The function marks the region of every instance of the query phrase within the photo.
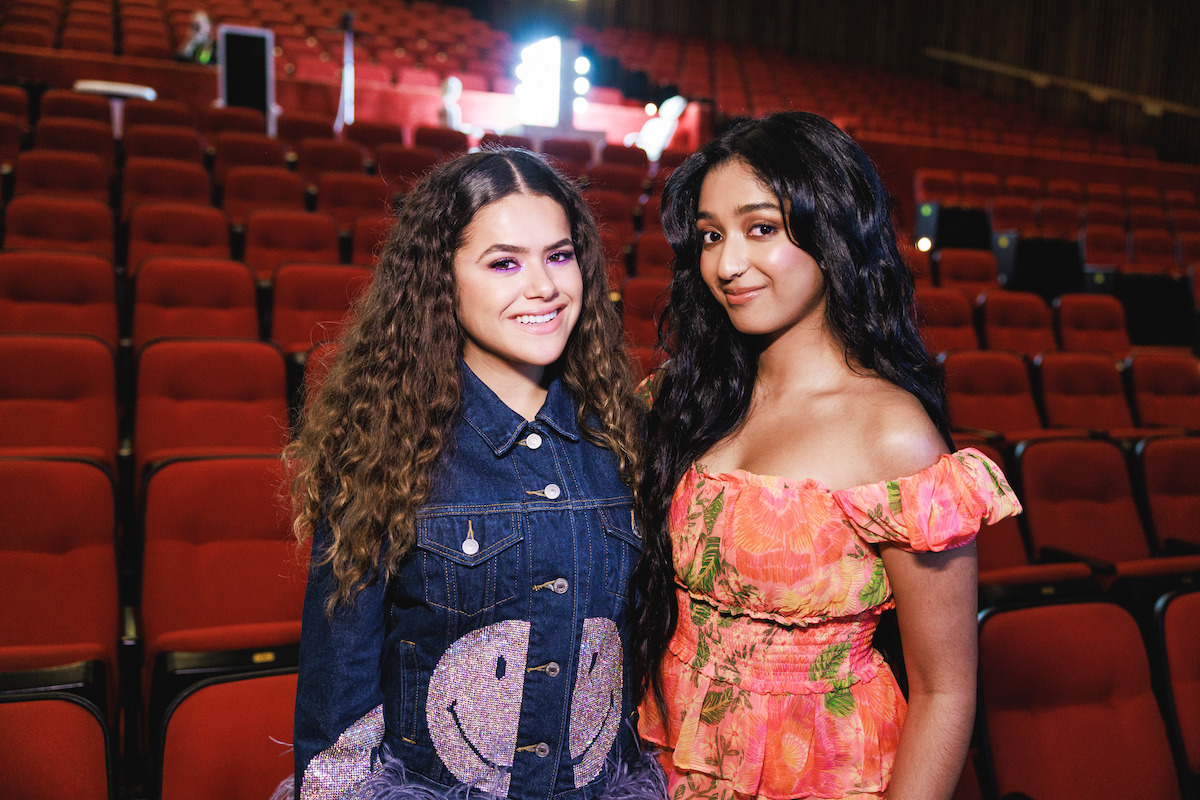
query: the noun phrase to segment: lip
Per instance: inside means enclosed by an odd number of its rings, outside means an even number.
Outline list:
[[[758,286],[760,287],[750,287],[728,288],[723,289],[727,302],[731,305],[740,305],[748,303],[758,295],[761,290],[766,287]]]
[[[549,334],[555,332],[562,324],[565,318],[566,305],[538,310],[526,311],[511,316],[510,321],[524,331],[537,334]],[[555,312],[554,318],[543,323],[523,323],[518,321],[519,317],[530,316],[540,316]]]

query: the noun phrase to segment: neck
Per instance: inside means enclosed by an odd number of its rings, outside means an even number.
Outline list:
[[[770,393],[789,391],[811,391],[825,388],[844,378],[849,370],[842,345],[835,339],[823,322],[803,327],[797,326],[770,340],[759,354],[756,384]]]
[[[472,359],[468,356],[465,361],[475,375],[506,405],[527,420],[533,420],[544,404],[548,391],[549,377],[544,368],[527,365],[522,369],[515,369],[509,364],[499,364],[489,360]]]

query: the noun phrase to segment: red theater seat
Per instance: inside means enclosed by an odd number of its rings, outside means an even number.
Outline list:
[[[1181,797],[1165,728],[1152,688],[1147,656],[1134,617],[1117,605],[1097,602],[1038,606],[998,611],[984,616],[980,625],[980,720],[998,797],[1017,791],[1034,798],[1150,797],[1173,800]]]

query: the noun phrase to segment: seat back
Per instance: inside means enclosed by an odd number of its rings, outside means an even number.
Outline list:
[[[1044,547],[1056,548],[1107,562],[1131,561],[1150,557],[1150,550],[1137,509],[1124,457],[1118,445],[1104,440],[1060,439],[1027,442],[1019,448],[1017,457],[1027,529],[1036,554]]]
[[[1133,419],[1116,364],[1109,356],[1101,353],[1058,352],[1043,354],[1038,363],[1043,403],[1048,427],[1072,427],[1096,430],[1108,430],[1133,427]]]
[[[362,216],[355,220],[352,233],[352,264],[359,266],[374,267],[396,219],[390,214],[383,214]]]
[[[623,301],[624,324],[627,344],[655,346],[658,341],[658,321],[662,314],[670,283],[662,278],[633,277],[626,282],[622,293]]]
[[[337,265],[284,264],[277,269],[274,276],[273,309],[271,327],[271,339],[282,347],[286,354],[305,352],[318,343],[339,337],[350,308],[355,299],[370,283],[373,273],[367,268]]]
[[[980,628],[980,719],[999,797],[1018,791],[1030,797],[1075,800],[1100,797],[1152,797],[1170,800],[1180,796],[1165,728],[1151,685],[1148,661],[1136,622],[1128,612],[1109,603],[1076,603],[1004,610],[985,615]]]
[[[638,240],[635,247],[634,275],[639,278],[670,279],[675,255],[673,250],[664,233],[658,232],[646,232]]]
[[[167,457],[213,452],[277,451],[287,438],[286,384],[282,354],[272,345],[263,342],[231,340],[161,340],[147,344],[139,354],[137,380],[137,410],[133,442],[139,478],[145,465]]]
[[[0,695],[0,774],[5,775],[5,795],[14,798],[74,798],[78,800],[115,800],[116,796],[112,755],[107,727],[102,717],[94,707],[65,692],[30,692],[15,696]]]
[[[943,361],[945,372],[949,415],[952,426],[959,428],[974,428],[1004,432],[1038,430],[1042,425],[1034,400],[1026,366],[1019,355],[996,351],[952,351],[945,354]]]
[[[115,147],[111,125],[106,121],[65,117],[42,118],[35,128],[35,148],[42,149],[88,153],[98,156],[105,166],[106,174],[112,175],[115,162]]]
[[[251,213],[268,209],[304,212],[306,202],[304,182],[296,173],[281,167],[255,166],[237,166],[227,170],[222,205],[232,225],[239,226],[245,225]]]
[[[1169,707],[1181,742],[1186,770],[1190,772],[1193,783],[1200,777],[1200,637],[1195,636],[1200,627],[1200,591],[1192,591],[1164,596],[1156,606],[1162,648],[1165,655],[1170,702]]]
[[[122,146],[127,159],[138,157],[148,157],[180,160],[195,164],[202,164],[204,148],[200,133],[192,128],[171,125],[155,124],[138,124],[129,126],[123,131]]]
[[[966,295],[957,289],[927,286],[918,288],[915,293],[918,320],[922,337],[927,349],[934,354],[957,349],[979,349],[979,340],[973,321],[971,304]]]
[[[119,610],[115,550],[114,484],[105,467],[98,462],[72,458],[0,457],[0,492],[5,499],[5,532],[0,542],[0,601],[11,611],[0,618],[0,671],[47,668],[94,660],[104,664],[109,685],[114,719],[117,681],[117,646]]]
[[[414,128],[413,135],[414,144],[419,147],[426,147],[439,152],[439,160],[446,160],[457,156],[466,153],[469,147],[469,139],[466,133],[454,129],[419,125]]]
[[[126,160],[122,175],[121,219],[127,222],[138,205],[149,202],[168,202],[207,206],[211,205],[211,187],[208,173],[200,164],[176,159],[149,157],[131,157]]]
[[[212,651],[297,641],[306,582],[307,560],[291,535],[289,512],[279,498],[284,475],[278,456],[265,454],[236,457],[175,458],[156,467],[147,478],[144,495],[145,562],[142,595],[142,615],[147,667],[153,666],[158,654],[169,650]],[[280,640],[281,630],[290,635]]]
[[[958,205],[960,191],[958,174],[954,170],[931,168],[923,168],[916,170],[914,176],[915,199],[918,203],[929,202],[935,202],[945,205]]]
[[[0,252],[0,331],[16,333],[63,333],[86,334],[98,337],[115,349],[118,343],[117,306],[112,263],[100,256],[84,253],[31,251]]]
[[[1029,292],[1002,291],[989,294],[982,305],[983,333],[986,348],[1010,350],[1032,358],[1040,353],[1057,349],[1057,343],[1054,335],[1051,309],[1039,295]]]
[[[105,165],[98,156],[88,153],[51,150],[33,150],[22,153],[16,158],[14,196],[34,194],[58,196],[92,200],[107,204],[109,200],[108,176]]]
[[[286,167],[285,150],[282,142],[263,133],[253,133],[237,131],[225,131],[214,135],[213,144],[215,152],[213,163],[213,176],[215,185],[219,188],[224,187],[226,177],[230,169],[241,166]]]
[[[1200,443],[1200,438],[1190,437],[1147,438],[1138,447],[1140,470],[1150,521],[1160,548],[1171,539],[1200,546],[1200,528],[1195,523],[1200,517]]]
[[[231,252],[231,241],[228,218],[221,209],[181,203],[144,203],[135,208],[131,214],[127,260],[129,277],[135,276],[141,264],[150,257],[163,255],[229,259]]]
[[[317,210],[333,217],[341,232],[351,232],[357,219],[364,216],[377,216],[390,210],[391,194],[386,183],[377,175],[372,175],[337,172],[326,172],[317,179]]]
[[[425,146],[407,147],[400,143],[383,143],[376,147],[375,153],[378,172],[387,184],[393,195],[400,195],[409,191],[423,175],[439,162],[440,158],[437,150]]]
[[[0,339],[0,450],[11,453],[67,455],[94,459],[115,469],[117,445],[117,409],[113,350],[100,339],[87,336],[46,335],[2,335]]]
[[[26,195],[13,198],[6,209],[4,249],[66,250],[93,253],[112,261],[115,255],[113,217],[107,203],[94,200],[38,195]]]
[[[269,280],[278,266],[288,262],[337,263],[340,259],[337,228],[333,218],[323,213],[298,210],[260,210],[250,214],[246,222],[245,247],[244,260],[254,271],[259,280]]]
[[[135,349],[139,349],[152,340],[159,338],[211,337],[257,339],[259,332],[254,276],[244,264],[231,260],[188,257],[158,256],[146,260],[140,267],[134,286],[132,340]]]
[[[989,251],[964,248],[942,248],[937,255],[939,286],[958,288],[966,292],[972,297],[999,289],[998,272],[995,256]]]
[[[315,186],[323,174],[338,172],[359,175],[363,174],[364,166],[364,152],[362,147],[355,142],[330,138],[315,138],[307,137],[300,140],[296,150],[297,159],[296,168],[298,173],[308,186]]]
[[[1124,359],[1130,353],[1131,345],[1126,325],[1124,309],[1119,300],[1108,294],[1063,294],[1055,302],[1055,322],[1062,348],[1068,351],[1095,351],[1107,353],[1116,360]]]
[[[1200,430],[1200,361],[1190,355],[1179,355],[1144,353],[1132,358],[1130,364],[1134,399],[1141,425],[1181,426],[1189,429]]]
[[[1042,235],[1050,237],[1074,240],[1079,236],[1081,209],[1079,201],[1075,199],[1058,197],[1046,197],[1037,202],[1036,209],[1039,227]]]
[[[270,796],[284,778],[290,783],[293,763],[287,743],[291,741],[297,678],[295,671],[212,679],[196,685],[175,701],[163,723],[161,762],[161,796],[173,800],[204,800],[218,797],[230,800],[261,800]]]
[[[1083,232],[1083,254],[1085,262],[1090,265],[1110,266],[1123,269],[1129,259],[1127,234],[1121,226],[1108,224],[1088,224]]]
[[[601,189],[618,193],[628,198],[632,205],[646,190],[647,175],[644,169],[628,164],[602,162],[591,167],[589,174],[589,188]],[[639,150],[644,155],[644,151]]]

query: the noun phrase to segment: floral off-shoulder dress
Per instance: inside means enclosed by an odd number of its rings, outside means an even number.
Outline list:
[[[675,492],[669,519],[676,573],[679,622],[662,667],[670,725],[665,727],[652,698],[642,702],[640,734],[665,749],[671,800],[724,800],[742,796],[777,799],[879,797],[886,790],[907,706],[893,675],[871,642],[880,614],[894,604],[877,545],[891,542],[911,551],[942,551],[970,543],[982,524],[1021,512],[1020,504],[997,466],[976,450],[967,449],[948,455],[913,476],[831,492],[814,479],[796,481],[739,471],[712,475],[699,465],[689,470]]]

